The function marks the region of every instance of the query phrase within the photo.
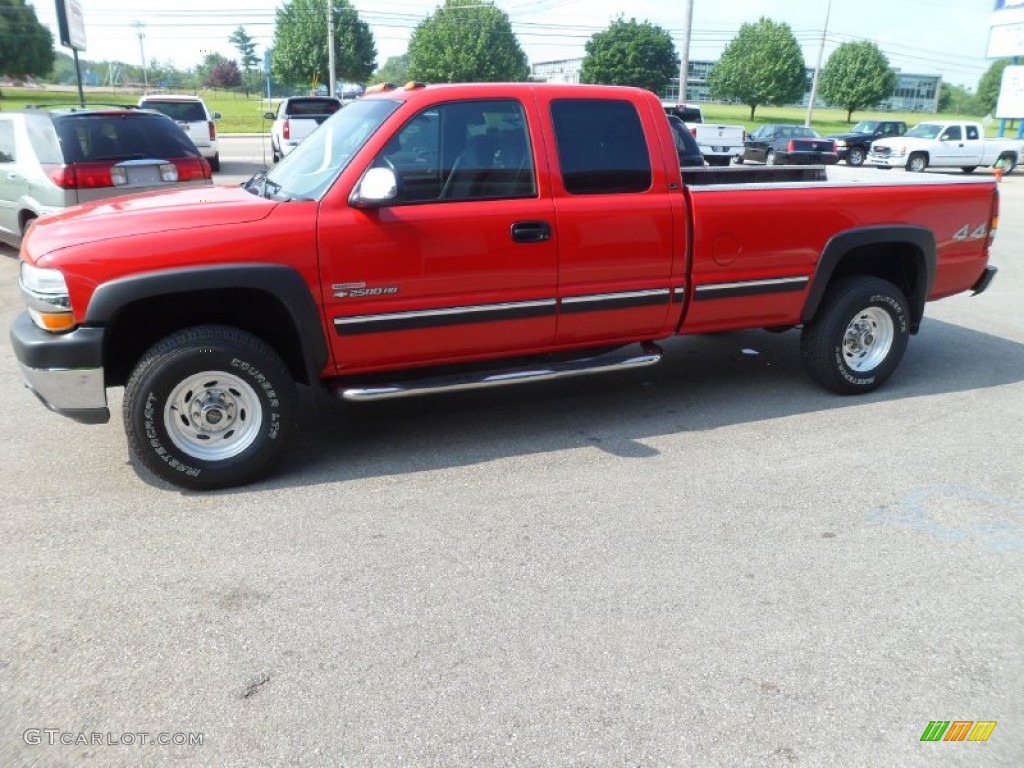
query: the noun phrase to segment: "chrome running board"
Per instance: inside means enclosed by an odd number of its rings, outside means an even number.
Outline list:
[[[613,372],[649,366],[661,361],[663,354],[661,348],[652,343],[644,343],[640,355],[608,354],[595,357],[571,360],[544,367],[531,367],[498,371],[486,371],[460,375],[440,376],[393,384],[337,389],[334,394],[347,401],[356,402],[376,401],[429,394],[454,392],[550,380],[569,377]]]

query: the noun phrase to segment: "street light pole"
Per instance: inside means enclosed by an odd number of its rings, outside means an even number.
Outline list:
[[[328,33],[329,85],[330,90],[328,95],[332,97],[336,95],[335,51],[335,10],[329,2],[327,8]]]
[[[689,53],[692,23],[693,7],[693,0],[684,0],[684,18],[682,47],[680,59],[679,95],[678,102],[685,103],[688,77]]]
[[[805,127],[810,127],[812,119],[814,104],[816,97],[820,70],[830,14],[831,4],[831,0],[827,0],[825,20],[815,69],[813,74],[811,91],[805,123]]]

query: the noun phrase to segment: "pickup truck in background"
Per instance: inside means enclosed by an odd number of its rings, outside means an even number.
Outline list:
[[[900,136],[906,133],[907,129],[906,123],[902,121],[874,120],[863,120],[856,124],[850,132],[831,134],[825,137],[834,139],[839,161],[844,161],[851,166],[859,166],[863,165],[870,149],[872,142],[878,139]]]
[[[1018,139],[985,138],[982,124],[975,122],[943,121],[927,121],[919,124],[902,136],[877,140],[872,143],[867,163],[881,168],[904,167],[911,172],[922,172],[929,167],[940,168],[959,167],[966,173],[970,173],[980,166],[994,166],[999,163],[1005,175],[1011,173],[1019,162],[1024,146],[1024,142]]]
[[[655,95],[631,88],[530,83],[382,86],[336,113],[278,165],[243,184],[123,197],[40,218],[22,242],[20,284],[27,309],[12,324],[11,343],[29,388],[52,410],[84,423],[108,422],[107,388],[123,386],[122,415],[130,449],[143,465],[165,481],[194,490],[230,486],[264,478],[297,429],[298,384],[322,387],[349,402],[361,402],[641,368],[662,359],[658,339],[743,329],[800,329],[801,356],[811,379],[839,394],[870,393],[892,374],[922,323],[926,302],[988,286],[996,270],[987,261],[999,214],[998,188],[992,179],[954,178],[827,180],[821,167],[680,168],[672,130]]]
[[[698,145],[708,165],[715,166],[727,166],[733,162],[741,162],[746,134],[745,127],[741,125],[709,124],[704,122],[702,110],[698,105],[676,104],[669,102],[662,102],[662,106],[666,114],[678,117],[685,123]]]
[[[296,147],[322,123],[342,107],[341,99],[329,97],[289,97],[281,101],[276,112],[266,112],[264,118],[275,121],[271,127],[271,143],[273,159],[275,163],[288,154]]]

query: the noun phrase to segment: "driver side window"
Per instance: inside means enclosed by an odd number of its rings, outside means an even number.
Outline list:
[[[511,100],[485,100],[447,103],[431,107],[412,117],[386,145],[374,162],[375,167],[390,167],[397,176],[398,205],[432,202],[505,199],[536,196],[536,184],[533,161],[524,111],[518,102]]]

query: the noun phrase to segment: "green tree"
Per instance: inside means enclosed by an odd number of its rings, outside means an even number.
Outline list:
[[[633,86],[659,93],[679,73],[679,66],[674,45],[669,34],[662,28],[647,22],[639,23],[634,19],[626,20],[620,16],[607,29],[592,36],[585,46],[586,55],[582,61],[581,82]]]
[[[377,52],[371,30],[347,0],[290,0],[277,10],[274,42],[272,52],[272,69],[276,80],[294,85],[309,83],[315,75],[321,83],[329,83],[329,66],[327,13],[328,1],[335,10],[335,73],[339,81],[366,82],[375,69]]]
[[[763,17],[757,23],[744,23],[735,38],[728,44],[718,62],[708,74],[708,87],[712,98],[726,100],[735,99],[750,107],[749,119],[753,121],[756,107],[763,104],[779,105],[800,101],[806,89],[806,68],[800,47],[790,27],[784,23],[777,23]]]
[[[530,73],[527,58],[514,34],[507,14],[497,8],[488,0],[445,0],[445,4],[420,23],[413,32],[408,49],[410,78],[426,82],[480,82],[525,81]]]
[[[34,9],[23,0],[0,0],[0,74],[16,77],[44,77],[49,75],[54,66],[55,54],[53,37],[49,29],[39,22]]]
[[[243,26],[239,26],[227,39],[235,46],[239,53],[242,67],[247,73],[254,69],[259,62],[259,58],[255,54],[256,44],[255,40],[246,32]]]
[[[867,41],[842,43],[831,55],[820,74],[819,91],[823,99],[830,104],[847,110],[847,123],[851,122],[852,112],[876,105],[894,94],[897,78],[886,57],[874,42]]]
[[[397,84],[401,84],[409,81],[409,57],[407,53],[402,55],[389,57],[371,78],[370,83],[381,83],[388,82]]]
[[[1011,59],[1000,59],[993,62],[981,78],[978,85],[976,96],[978,114],[993,114],[997,106],[1004,70],[1011,63]]]
[[[938,103],[938,113],[974,115],[978,114],[977,104],[975,95],[968,89],[962,86],[941,82]]]
[[[216,52],[211,52],[204,55],[202,62],[195,67],[195,77],[201,83],[205,83],[207,79],[216,68],[228,61],[224,56]]]

